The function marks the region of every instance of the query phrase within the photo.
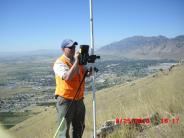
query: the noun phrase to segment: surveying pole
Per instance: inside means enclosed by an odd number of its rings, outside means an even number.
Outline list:
[[[95,80],[94,63],[91,64],[92,68],[92,77],[91,75],[92,79],[91,77],[92,81],[92,85],[93,97],[93,130],[94,130],[93,134],[93,138],[96,138],[96,103],[95,88]],[[93,26],[93,0],[89,0],[90,10],[90,31],[91,45],[90,50],[91,48],[91,53],[89,54],[94,55],[94,41]]]

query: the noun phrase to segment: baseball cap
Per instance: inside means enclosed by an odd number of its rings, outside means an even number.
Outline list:
[[[78,43],[77,42],[70,39],[67,39],[63,40],[63,41],[61,45],[61,48],[65,48],[75,46],[73,45],[78,45]]]

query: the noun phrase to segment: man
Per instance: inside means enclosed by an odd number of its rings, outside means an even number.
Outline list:
[[[61,47],[63,51],[63,55],[57,59],[55,63],[53,68],[55,73],[56,83],[56,87],[55,94],[57,98],[56,108],[58,113],[58,120],[60,124],[62,118],[65,117],[66,121],[66,130],[58,133],[63,133],[59,136],[63,135],[67,138],[70,138],[69,134],[70,124],[72,124],[73,131],[72,136],[73,134],[73,138],[81,138],[85,127],[84,120],[85,122],[85,106],[83,102],[84,94],[84,87],[85,83],[83,80],[82,84],[81,82],[83,77],[84,77],[85,72],[85,68],[81,65],[79,65],[79,53],[75,53],[75,48],[78,43],[70,39],[66,39],[62,42]],[[71,107],[69,108],[70,104],[74,98],[74,101]],[[79,90],[76,96],[76,93],[79,87]],[[67,109],[68,111],[67,115],[66,116]]]

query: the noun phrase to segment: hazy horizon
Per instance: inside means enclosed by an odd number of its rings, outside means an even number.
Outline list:
[[[62,51],[59,45],[58,48],[53,49],[51,48],[40,48],[27,50],[23,50],[17,51],[19,50],[13,51],[0,51],[0,53],[18,53],[31,52],[46,51],[50,51],[48,50],[56,52],[57,50],[58,52]],[[169,37],[161,34],[160,35],[154,36],[153,35],[149,36],[137,35],[129,36],[132,37],[137,36],[150,37],[154,37],[163,36],[168,38],[169,39],[175,38],[175,37],[179,36],[184,35],[184,34],[181,34],[173,37]],[[99,47],[95,47],[95,51],[96,51],[102,47],[115,42],[119,41],[123,39],[130,38],[128,37],[124,38],[123,38],[119,40],[115,41],[109,43]],[[79,48],[79,45],[76,47]]]

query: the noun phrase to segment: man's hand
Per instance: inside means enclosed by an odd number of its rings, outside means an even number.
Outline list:
[[[72,80],[72,79],[76,73],[79,73],[79,67],[78,69],[79,59],[79,52],[76,52],[74,56],[75,61],[74,62],[72,66],[63,78],[65,80]]]
[[[78,50],[75,54],[74,59],[75,57],[75,62],[79,63],[79,58],[80,54]]]

